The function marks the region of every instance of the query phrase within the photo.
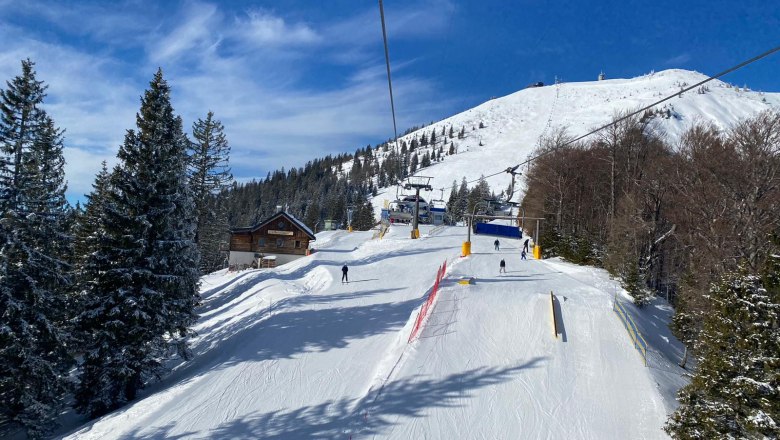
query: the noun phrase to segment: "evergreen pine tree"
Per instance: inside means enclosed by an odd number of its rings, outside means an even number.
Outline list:
[[[423,156],[420,166],[422,168],[431,166],[431,159],[428,152],[426,152]]]
[[[485,180],[484,176],[481,176],[476,186],[470,190],[467,197],[468,201],[467,208],[467,212],[472,212],[477,204],[478,203],[490,198],[491,195],[489,186]]]
[[[84,207],[83,212],[79,215],[76,227],[75,240],[75,250],[74,252],[77,257],[77,264],[84,261],[92,252],[96,250],[95,241],[101,214],[105,208],[106,199],[110,181],[110,174],[108,171],[106,162],[102,161],[101,168],[95,179],[92,192],[86,196],[87,201]]]
[[[457,211],[458,203],[458,188],[457,183],[454,179],[447,204],[447,210],[451,218],[456,222],[462,220]]]
[[[458,190],[456,211],[457,218],[463,219],[465,214],[467,213],[469,191],[467,182],[465,177],[463,177],[460,186]]]
[[[224,133],[224,128],[220,121],[214,119],[213,112],[208,112],[205,120],[199,118],[193,125],[193,141],[190,145],[188,165],[189,183],[193,195],[195,212],[197,219],[195,239],[201,258],[200,269],[203,274],[221,268],[224,258],[221,251],[229,239],[229,228],[226,205],[221,194],[232,185],[233,179],[229,165],[230,148]]]
[[[780,275],[780,261],[775,257],[768,275],[763,282],[758,276],[742,273],[725,276],[721,283],[711,288],[712,312],[706,315],[701,336],[701,348],[698,369],[690,384],[679,392],[680,405],[670,418],[665,429],[673,438],[686,439],[715,438],[780,438],[780,330],[778,326],[780,315],[780,287],[775,281]]]
[[[304,223],[314,232],[317,228],[322,229],[321,225],[317,225],[320,221],[321,210],[319,202],[316,197],[307,205],[304,217]]]
[[[410,165],[409,163],[410,174],[412,174],[416,172],[418,165],[418,155],[414,152],[411,156]]]
[[[353,222],[352,224],[355,229],[364,231],[372,228],[375,222],[373,206],[369,200],[368,201],[364,195],[359,194],[356,199],[356,204],[355,211],[353,214]]]
[[[181,119],[175,116],[170,101],[170,90],[159,69],[143,97],[137,118],[137,132],[129,129],[118,154],[120,162],[112,173],[105,203],[99,218],[99,240],[96,251],[87,259],[82,275],[85,279],[85,309],[77,320],[77,330],[89,335],[76,396],[76,409],[92,416],[101,415],[135,398],[137,392],[149,379],[160,376],[163,361],[175,352],[187,358],[186,338],[196,318],[194,308],[198,301],[198,252],[194,242],[195,228],[192,197],[187,184],[187,140],[183,132]]]
[[[0,421],[23,427],[31,438],[43,437],[53,427],[68,387],[67,372],[73,362],[67,351],[67,321],[66,294],[69,283],[67,260],[71,251],[71,238],[65,231],[68,211],[64,195],[65,191],[62,133],[41,107],[46,87],[35,78],[34,63],[28,59],[22,62],[22,74],[7,83],[7,89],[0,91],[0,314]]]

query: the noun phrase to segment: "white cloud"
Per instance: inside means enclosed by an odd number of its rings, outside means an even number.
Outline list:
[[[671,58],[670,58],[665,61],[664,60],[664,65],[679,66],[686,63],[691,60],[691,55],[688,53],[683,53]]]
[[[184,12],[185,16],[181,24],[158,40],[157,36],[149,39],[150,45],[149,49],[151,61],[155,63],[165,62],[170,63],[174,61],[179,57],[191,53],[198,53],[202,49],[216,44],[220,39],[217,33],[221,18],[216,6],[211,4],[197,3],[191,3]]]
[[[341,22],[307,23],[290,19],[266,10],[234,13],[210,3],[189,2],[164,10],[154,6],[125,3],[113,8],[100,3],[72,6],[82,17],[79,30],[65,30],[74,13],[56,3],[34,2],[24,3],[28,17],[54,24],[59,33],[79,36],[76,42],[66,38],[51,39],[32,28],[13,27],[0,16],[0,82],[20,73],[19,60],[29,57],[37,62],[38,77],[50,86],[45,104],[59,126],[66,129],[66,171],[69,184],[69,199],[76,200],[89,191],[103,159],[112,164],[126,129],[134,127],[141,96],[158,65],[171,85],[173,106],[183,118],[188,131],[193,121],[212,110],[223,123],[232,149],[231,160],[235,176],[243,181],[279,168],[305,165],[306,161],[388,139],[393,133],[377,10],[371,7]],[[427,121],[453,106],[431,81],[404,73],[414,60],[393,60],[393,83],[399,129]],[[446,2],[437,2],[413,9],[386,11],[392,18],[391,39],[422,33],[436,35],[450,19],[453,7]],[[315,84],[305,81],[318,73],[312,61],[338,70],[332,82]],[[124,14],[135,23],[120,24]],[[5,8],[21,8],[19,2]]]
[[[265,11],[259,10],[250,12],[247,20],[237,20],[238,28],[242,31],[237,35],[240,37],[245,37],[249,42],[260,45],[293,45],[318,43],[321,38],[313,29],[303,23],[289,24],[282,18],[271,14]]]

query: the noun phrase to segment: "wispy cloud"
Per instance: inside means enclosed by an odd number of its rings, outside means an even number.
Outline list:
[[[668,59],[663,62],[664,65],[671,66],[679,66],[684,64],[691,60],[691,55],[688,53],[683,53]]]
[[[304,23],[296,23],[292,24],[288,23],[282,18],[261,10],[249,12],[247,20],[238,19],[238,28],[242,32],[238,35],[247,37],[247,41],[255,44],[264,45],[280,45],[285,46],[289,45],[308,44],[317,43],[321,41],[321,37],[314,30]]]
[[[186,53],[200,53],[201,49],[214,45],[219,41],[218,33],[220,21],[220,17],[216,6],[211,4],[195,3],[189,5],[183,12],[184,17],[181,23],[161,38],[150,39],[150,58],[152,62],[165,62],[170,63]]]
[[[316,157],[343,152],[391,137],[392,130],[378,18],[375,8],[354,11],[353,15],[334,21],[307,22],[264,9],[234,11],[213,3],[190,1],[165,9],[157,5],[90,3],[63,6],[56,2],[7,2],[0,4],[0,81],[19,74],[19,60],[29,57],[37,61],[38,77],[49,85],[46,105],[58,125],[66,129],[66,170],[71,201],[87,193],[103,159],[111,163],[127,128],[133,128],[140,96],[159,65],[172,87],[172,104],[188,125],[211,110],[223,122],[231,146],[234,175],[243,180],[282,167],[300,166]],[[400,127],[421,123],[449,104],[433,81],[406,72],[415,60],[393,60],[394,85]],[[397,41],[407,38],[438,38],[456,10],[449,1],[437,1],[393,11],[389,36]],[[21,14],[39,27],[4,19]],[[332,73],[327,81],[320,79],[322,68]]]

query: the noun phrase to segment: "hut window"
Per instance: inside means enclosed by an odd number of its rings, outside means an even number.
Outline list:
[[[301,242],[300,240],[296,240],[295,243],[295,248],[301,248]]]
[[[276,245],[279,249],[280,248],[284,246],[284,240],[280,238],[279,237],[276,241]]]
[[[258,246],[261,247],[265,247],[266,245],[266,239],[264,238],[260,238],[258,241]]]

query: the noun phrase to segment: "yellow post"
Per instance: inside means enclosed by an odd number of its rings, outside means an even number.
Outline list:
[[[541,246],[539,245],[534,245],[533,251],[533,255],[535,259],[542,259],[542,253]]]
[[[352,232],[353,231],[352,226],[348,226],[348,232]]]
[[[471,242],[469,241],[465,241],[467,242],[463,242],[462,247],[462,257],[465,257],[470,255],[471,251]]]

